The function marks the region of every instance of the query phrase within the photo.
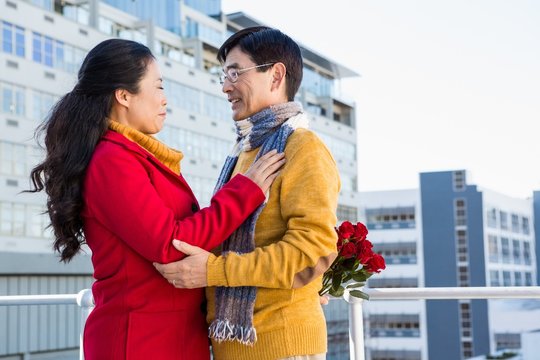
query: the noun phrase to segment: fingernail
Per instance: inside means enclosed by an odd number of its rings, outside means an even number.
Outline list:
[[[180,245],[181,242],[180,241],[175,239],[174,241],[173,239],[173,245]]]

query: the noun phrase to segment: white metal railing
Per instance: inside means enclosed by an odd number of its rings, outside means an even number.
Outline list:
[[[530,287],[444,287],[422,288],[378,288],[374,289],[366,288],[362,290],[370,296],[370,301],[383,300],[438,300],[461,299],[522,299],[533,298],[540,299],[540,285]],[[0,296],[0,306],[29,305],[44,305],[77,304],[81,309],[80,350],[80,359],[84,360],[82,335],[86,320],[94,305],[91,290],[85,289],[76,294],[48,295]],[[349,327],[350,349],[350,359],[359,360],[364,360],[364,339],[362,305],[364,300],[352,297],[345,293],[344,298],[349,304]]]
[[[420,288],[365,288],[361,290],[369,295],[370,301],[377,300],[438,300],[461,299],[518,299],[535,298],[540,299],[540,286],[529,287],[442,287]],[[349,304],[349,323],[350,359],[359,360],[365,360],[364,347],[364,335],[362,309],[362,304],[364,300],[353,297],[345,293],[344,298]]]
[[[43,295],[26,295],[4,296],[0,296],[0,306],[34,305],[66,305],[77,304],[80,308],[80,316],[81,318],[80,333],[79,360],[84,360],[83,345],[83,332],[86,320],[88,317],[94,306],[92,293],[90,289],[85,289],[76,294],[65,294]]]

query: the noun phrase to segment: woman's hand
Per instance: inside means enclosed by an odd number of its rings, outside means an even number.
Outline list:
[[[280,168],[285,164],[285,157],[284,153],[279,153],[275,150],[271,150],[256,161],[250,167],[243,175],[247,177],[259,186],[264,193],[266,193],[279,173]]]

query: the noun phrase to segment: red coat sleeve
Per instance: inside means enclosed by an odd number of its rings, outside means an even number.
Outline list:
[[[260,188],[248,178],[242,175],[235,176],[212,198],[210,206],[183,218],[178,218],[172,209],[165,204],[141,161],[149,161],[125,149],[118,149],[118,151],[109,151],[95,154],[87,171],[84,188],[85,212],[88,216],[93,217],[107,229],[142,256],[152,262],[168,263],[185,257],[172,246],[172,239],[178,239],[210,251],[222,242],[263,202],[265,197]],[[187,209],[191,209],[193,198],[190,191],[185,190],[175,201],[188,201]]]

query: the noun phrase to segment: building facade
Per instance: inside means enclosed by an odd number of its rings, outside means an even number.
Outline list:
[[[420,173],[420,189],[362,193],[362,208],[376,250],[387,259],[387,269],[368,281],[369,287],[473,287],[496,286],[532,286],[537,284],[537,242],[533,225],[539,199],[519,199],[513,198],[467,183],[467,174],[464,170]],[[393,359],[422,360],[427,359],[454,360],[504,351],[520,351],[522,334],[536,330],[540,319],[540,302],[515,300],[430,300],[426,301],[380,301],[366,304],[366,344],[372,360]]]
[[[217,49],[230,33],[247,26],[262,24],[244,13],[222,14],[220,0],[193,1],[189,0],[144,1],[96,0],[78,1],[62,0],[1,0],[0,5],[0,91],[1,95],[0,126],[0,295],[74,293],[93,284],[89,250],[66,265],[58,263],[58,257],[53,254],[48,219],[43,213],[46,199],[43,194],[21,193],[30,187],[29,173],[44,154],[33,137],[36,128],[46,117],[52,105],[75,84],[77,70],[88,50],[107,38],[118,37],[142,42],[152,49],[161,67],[168,104],[166,125],[158,137],[170,146],[182,150],[185,155],[181,170],[203,207],[208,204],[221,167],[236,138],[230,107],[218,81],[221,68],[216,59]],[[304,60],[304,80],[297,99],[308,113],[312,128],[329,147],[339,166],[342,183],[338,212],[340,219],[355,221],[358,216],[356,124],[355,104],[341,94],[338,86],[340,78],[358,76],[355,72],[302,45]],[[77,356],[79,320],[76,306],[22,306],[18,307],[0,307],[0,357],[55,358]]]

